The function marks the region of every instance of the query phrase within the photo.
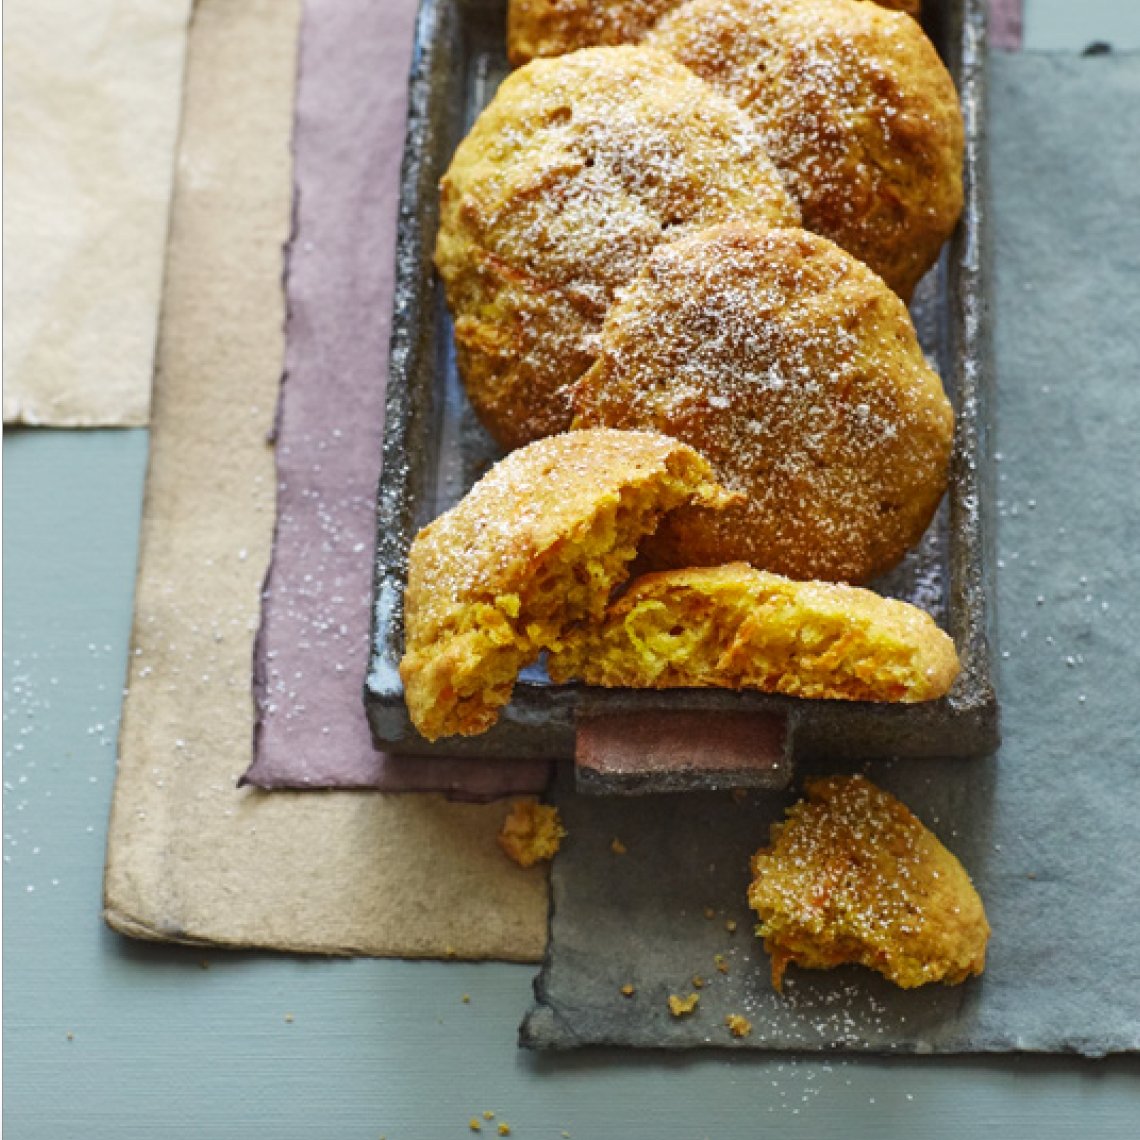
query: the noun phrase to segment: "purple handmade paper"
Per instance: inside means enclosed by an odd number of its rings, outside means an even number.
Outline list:
[[[1023,31],[1022,0],[989,0],[988,44],[992,48],[1006,50],[1020,50]]]
[[[255,657],[254,684],[258,713],[254,759],[243,781],[264,788],[369,788],[387,791],[443,791],[460,798],[483,799],[544,788],[549,768],[543,761],[421,759],[389,756],[374,749],[362,705],[362,682],[368,659],[376,491],[381,458],[399,173],[405,131],[406,89],[416,0],[309,0],[303,18],[294,141],[295,227],[287,258],[286,366],[277,424],[278,520]]]

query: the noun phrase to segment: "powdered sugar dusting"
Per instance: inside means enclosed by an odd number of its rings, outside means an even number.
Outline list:
[[[953,83],[916,21],[873,4],[853,4],[845,0],[692,0],[663,20],[645,42],[670,52],[749,112],[768,150],[803,210],[805,225],[828,236],[865,261],[906,298],[934,259],[961,211],[962,124]]]
[[[706,515],[673,528],[678,548],[667,560],[676,565],[742,560],[792,576],[860,580],[895,563],[925,530],[945,484],[953,419],[938,377],[926,363],[905,309],[873,275],[829,243],[800,231],[725,226],[659,248],[607,318],[602,359],[581,384],[577,397],[580,422],[655,429],[684,440],[706,455],[726,487],[747,494],[750,504],[722,522]]]
[[[799,219],[753,125],[741,111],[663,54],[625,48],[591,50],[553,61],[540,61],[509,78],[459,149],[444,183],[441,231],[436,257],[455,317],[461,367],[477,409],[502,441],[515,444],[569,426],[567,386],[591,364],[604,315],[618,287],[631,279],[650,251],[664,240],[737,215],[790,225]]]

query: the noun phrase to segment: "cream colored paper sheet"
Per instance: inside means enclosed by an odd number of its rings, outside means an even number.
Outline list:
[[[104,913],[114,929],[143,938],[316,952],[536,960],[546,939],[547,881],[542,869],[518,869],[500,853],[493,839],[508,805],[455,805],[435,796],[385,796],[374,793],[263,793],[235,787],[250,758],[253,721],[250,691],[252,648],[274,523],[274,463],[269,444],[283,351],[282,246],[288,234],[291,204],[290,140],[299,0],[200,0],[195,11],[161,330],[131,665],[107,858]]]
[[[190,0],[6,0],[4,7],[4,245],[4,422],[66,427],[142,425],[148,420],[175,150],[178,137]]]

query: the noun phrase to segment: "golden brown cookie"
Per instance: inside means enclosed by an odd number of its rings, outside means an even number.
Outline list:
[[[680,6],[686,0],[509,0],[507,31],[508,58],[513,65],[518,66],[538,57],[551,57],[588,47],[638,43],[662,16]],[[918,14],[921,0],[876,0],[882,7]]]
[[[681,4],[685,0],[510,0],[507,19],[507,54],[511,63],[517,67],[535,58],[558,56],[584,48],[637,43],[661,17]]]
[[[772,982],[779,991],[787,964],[821,970],[852,962],[873,969],[904,989],[935,982],[955,984],[982,973],[990,930],[981,901],[962,865],[902,803],[861,776],[808,780],[805,798],[788,810],[786,822],[772,826],[771,845],[753,857],[749,903],[762,920],[758,930],[772,959]]]
[[[802,210],[804,227],[829,237],[869,265],[907,301],[953,229],[962,208],[963,125],[954,84],[916,20],[857,0],[690,0],[660,21],[643,42],[671,53],[750,113]]]
[[[652,573],[639,578],[608,608],[603,623],[580,627],[568,633],[547,666],[555,682],[579,679],[590,685],[637,688],[718,687],[776,692],[805,698],[914,703],[944,696],[960,669],[953,642],[922,609],[859,588],[822,582],[798,582],[738,563],[723,566]]]
[[[625,47],[592,49],[554,60],[540,60],[510,75],[460,146],[443,181],[436,261],[454,318],[459,367],[476,412],[499,442],[509,448],[570,427],[569,387],[594,360],[600,326],[616,290],[632,278],[652,248],[669,238],[733,216],[751,217],[777,224],[795,224],[798,216],[746,115],[667,55]]]
[[[411,547],[404,604],[405,654],[399,667],[411,720],[426,739],[483,732],[497,720],[499,708],[508,701],[519,670],[536,659],[543,649],[556,649],[567,627],[585,619],[600,619],[613,588],[625,579],[638,542],[655,528],[664,513],[694,499],[714,503],[725,499],[706,461],[687,445],[650,433],[600,430],[548,437],[506,456],[458,504],[419,532]]]
[[[905,305],[870,270],[827,239],[804,231],[731,224],[697,233],[658,248],[609,313],[604,326],[601,356],[576,388],[577,424],[660,431],[689,443],[707,457],[725,486],[746,496],[741,505],[718,514],[690,508],[671,517],[644,550],[657,569],[742,561],[795,578],[861,582],[893,566],[925,531],[946,485],[954,417],[938,376],[926,363]]]

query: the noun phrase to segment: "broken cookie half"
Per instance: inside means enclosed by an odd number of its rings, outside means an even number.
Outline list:
[[[719,687],[776,692],[806,698],[912,703],[945,696],[960,669],[952,639],[920,608],[861,589],[838,584],[795,581],[739,563],[715,567],[653,573],[637,579],[608,610],[602,623],[573,628],[548,660],[549,675],[558,683],[577,678],[595,686],[644,688]]]
[[[706,460],[690,446],[652,432],[593,429],[543,438],[506,456],[458,504],[420,532],[410,548],[405,607],[405,654],[400,667],[409,714],[418,731],[429,740],[456,734],[473,735],[491,728],[510,696],[519,671],[547,651],[558,652],[566,632],[581,622],[600,622],[614,589],[624,582],[640,541],[655,530],[665,513],[689,503],[715,507],[736,501],[716,483]]]
[[[786,821],[772,827],[771,846],[754,855],[748,901],[761,920],[758,930],[771,957],[773,986],[779,991],[788,964],[811,969],[826,969],[853,962],[875,970],[903,989],[935,982],[955,984],[982,973],[990,930],[979,896],[959,861],[902,803],[861,776],[808,780],[805,798],[788,811]]]

